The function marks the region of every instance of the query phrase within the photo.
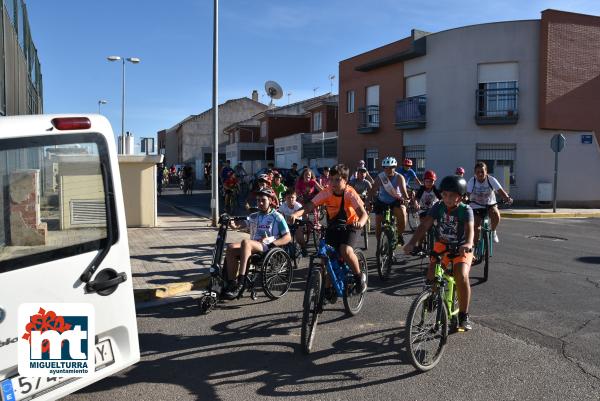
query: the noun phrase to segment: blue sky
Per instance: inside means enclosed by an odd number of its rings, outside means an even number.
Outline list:
[[[115,55],[141,58],[141,64],[126,64],[126,130],[133,132],[138,143],[140,137],[154,136],[158,130],[170,127],[191,114],[197,114],[211,107],[212,85],[212,0],[185,0],[169,1],[147,0],[27,0],[29,20],[42,67],[44,90],[44,108],[46,113],[97,113],[99,98],[108,100],[101,110],[110,120],[116,133],[120,133],[121,105],[121,64],[106,62],[106,56]],[[263,94],[265,80],[274,80],[280,83],[292,102],[313,96],[313,88],[318,87],[317,94],[327,93],[330,88],[329,74],[336,74],[333,90],[337,94],[338,61],[408,36],[412,28],[433,32],[466,25],[505,20],[539,19],[541,11],[548,8],[596,15],[600,15],[600,0],[543,0],[498,0],[491,2],[476,0],[449,1],[363,0],[220,0],[220,34],[219,102],[250,95],[254,88]],[[287,104],[286,95],[275,104]]]

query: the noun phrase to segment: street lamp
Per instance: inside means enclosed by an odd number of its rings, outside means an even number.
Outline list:
[[[119,56],[108,56],[107,60],[112,62],[122,60],[122,105],[121,128],[121,154],[125,154],[125,131],[124,127],[125,111],[125,60],[135,65],[141,61],[138,57],[131,57],[127,58]]]
[[[100,110],[100,106],[108,103],[108,101],[106,100],[98,100],[98,114],[101,114]]]

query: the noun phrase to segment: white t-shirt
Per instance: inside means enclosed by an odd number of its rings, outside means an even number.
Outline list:
[[[293,206],[293,208],[290,208],[287,203],[288,202],[283,202],[279,207],[279,212],[285,216],[286,217],[297,211],[302,208],[302,206],[299,202],[295,202]]]
[[[485,205],[492,205],[497,203],[495,193],[495,192],[503,188],[498,181],[493,176],[489,175],[483,182],[479,182],[474,176],[467,182],[467,193],[471,193],[470,198],[471,202],[470,206],[474,209],[478,209],[486,207]]]

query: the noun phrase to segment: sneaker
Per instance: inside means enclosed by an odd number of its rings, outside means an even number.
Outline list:
[[[499,243],[499,239],[497,234],[495,229],[493,232],[492,230],[493,242],[495,243]]]
[[[223,295],[223,298],[228,300],[232,300],[236,299],[239,293],[240,287],[240,286],[237,282],[233,281],[228,283],[227,290]]]
[[[472,323],[471,321],[468,313],[459,312],[459,319],[458,330],[461,331],[468,331],[472,329]]]
[[[363,272],[358,275],[354,275],[355,281],[355,292],[358,294],[363,294],[367,289],[366,276]]]
[[[325,287],[324,297],[327,302],[331,304],[333,304],[337,302],[337,291],[332,287],[327,287],[326,289]]]
[[[397,237],[397,240],[400,245],[403,246],[405,245],[405,240],[404,242],[403,234],[401,233],[399,233]]]

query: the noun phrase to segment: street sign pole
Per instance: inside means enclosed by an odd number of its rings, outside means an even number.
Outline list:
[[[551,148],[555,154],[554,178],[553,187],[553,213],[556,213],[557,197],[557,191],[558,169],[558,153],[563,150],[564,146],[565,146],[566,140],[565,136],[561,134],[557,134],[552,137],[551,142]]]

